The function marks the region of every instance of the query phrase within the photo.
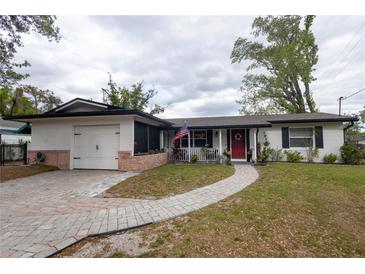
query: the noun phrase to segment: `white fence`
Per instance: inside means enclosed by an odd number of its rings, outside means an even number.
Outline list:
[[[207,161],[205,162],[217,161],[219,158],[219,149],[215,148],[190,148],[190,158],[194,155],[198,156],[197,157],[197,161]],[[189,149],[187,148],[181,148],[177,149],[170,149],[169,152],[169,159],[175,161],[189,161]]]

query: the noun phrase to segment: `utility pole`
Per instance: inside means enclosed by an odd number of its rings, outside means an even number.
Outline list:
[[[339,102],[339,116],[341,116],[341,109],[342,105],[341,107],[342,101],[342,100],[346,99],[342,96],[341,97],[340,96],[338,100]]]
[[[347,99],[361,92],[365,91],[365,88],[363,88],[353,93],[348,96],[344,97],[343,96],[339,97],[338,102],[339,100],[339,116],[341,116],[341,113],[342,101]]]

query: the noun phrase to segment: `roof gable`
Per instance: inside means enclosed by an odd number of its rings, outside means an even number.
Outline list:
[[[107,104],[84,99],[80,98],[76,98],[63,104],[45,113],[59,113],[80,112],[88,112],[99,111],[103,111],[111,109],[122,109],[122,108],[115,106]]]

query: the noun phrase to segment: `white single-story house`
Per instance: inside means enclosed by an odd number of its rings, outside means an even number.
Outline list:
[[[319,154],[315,161],[320,162],[325,154],[333,153],[340,156],[340,148],[344,142],[344,122],[353,123],[359,119],[354,117],[323,113],[281,114],[276,115],[208,117],[172,119],[162,119],[138,110],[129,110],[106,104],[77,98],[42,114],[10,116],[4,119],[32,123],[32,142],[28,152],[28,158],[34,158],[37,152],[42,152],[46,158],[45,163],[57,166],[62,169],[114,169],[139,171],[166,163],[169,157],[168,152],[179,150],[178,160],[185,161],[189,159],[188,138],[184,137],[177,142],[173,142],[176,131],[183,126],[185,120],[190,131],[190,155],[197,155],[199,161],[213,161],[226,150],[230,151],[232,161],[248,161],[247,153],[249,149],[252,153],[252,160],[256,160],[257,152],[257,144],[265,142],[265,135],[272,149],[297,150],[305,157],[309,147],[318,148]]]

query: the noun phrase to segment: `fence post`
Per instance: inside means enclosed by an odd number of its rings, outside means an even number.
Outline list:
[[[23,146],[24,146],[23,149],[23,164],[26,165],[27,163],[27,142],[25,142]]]

